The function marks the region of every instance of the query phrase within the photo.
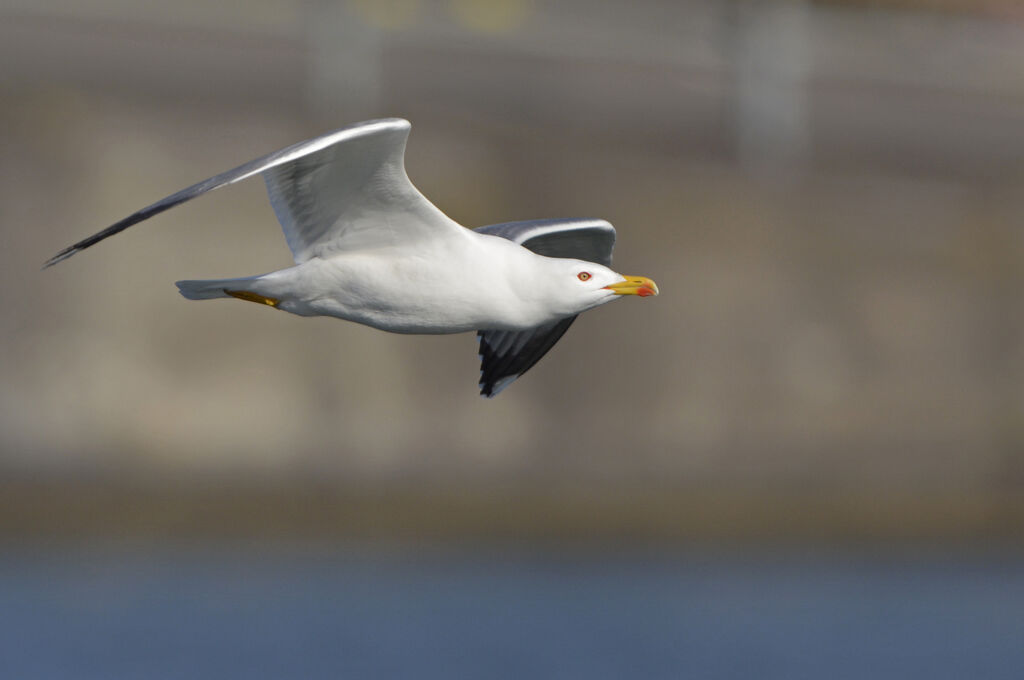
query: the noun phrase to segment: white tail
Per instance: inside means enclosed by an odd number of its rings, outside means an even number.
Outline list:
[[[176,282],[179,292],[186,298],[192,300],[200,300],[230,297],[225,290],[245,290],[255,277],[246,277],[242,278],[213,280],[185,280]]]

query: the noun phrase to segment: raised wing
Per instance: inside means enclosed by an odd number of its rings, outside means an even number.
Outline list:
[[[140,210],[101,231],[66,248],[46,262],[44,266],[51,266],[131,226],[208,192],[258,174],[264,174],[272,203],[296,262],[341,249],[409,241],[438,229],[454,229],[459,227],[422,196],[409,181],[404,168],[404,148],[411,125],[403,119],[382,119],[357,124],[293,145],[197,183]]]
[[[610,266],[615,239],[615,230],[607,221],[595,219],[547,219],[489,225],[474,231],[506,238],[544,256],[579,259]],[[577,316],[572,316],[551,324],[523,331],[478,330],[481,364],[480,390],[483,396],[494,397],[539,361],[566,332]]]
[[[426,199],[409,181],[404,165],[404,155],[410,124],[403,119],[387,119],[353,126],[332,145],[267,169],[263,172],[271,202],[297,263],[342,250],[368,248],[411,243],[421,238],[436,239],[446,230],[454,232],[463,230]]]

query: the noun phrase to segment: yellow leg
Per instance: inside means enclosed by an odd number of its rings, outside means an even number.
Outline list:
[[[264,304],[275,308],[279,305],[280,300],[273,298],[263,296],[249,291],[231,290],[225,289],[224,292],[233,297],[243,300]]]

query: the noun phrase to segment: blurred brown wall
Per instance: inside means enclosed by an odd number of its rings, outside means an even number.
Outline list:
[[[3,219],[0,392],[0,467],[10,478],[41,473],[68,478],[300,474],[393,483],[659,484],[745,488],[954,490],[1001,495],[1024,485],[1024,317],[1019,292],[1024,281],[1024,24],[1005,14],[935,13],[824,3],[407,2],[258,3],[244,16],[188,2],[155,13],[119,2],[0,8],[0,213]],[[663,291],[658,299],[620,303],[583,316],[550,355],[496,401],[477,397],[474,337],[396,337],[334,320],[302,320],[237,302],[187,303],[170,285],[176,279],[245,275],[287,266],[290,261],[259,182],[230,188],[160,217],[44,273],[38,267],[53,252],[167,193],[265,152],[358,119],[402,115],[414,122],[406,161],[411,178],[439,207],[466,226],[546,216],[604,216],[618,227],[617,268],[654,277]]]

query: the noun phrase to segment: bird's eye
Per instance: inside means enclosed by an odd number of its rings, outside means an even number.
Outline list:
[[[585,272],[580,272],[578,275],[578,279],[581,281],[586,281],[590,279],[592,275],[588,272],[583,271]]]

